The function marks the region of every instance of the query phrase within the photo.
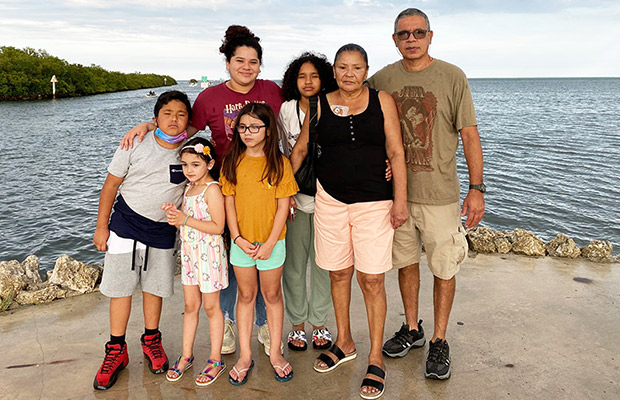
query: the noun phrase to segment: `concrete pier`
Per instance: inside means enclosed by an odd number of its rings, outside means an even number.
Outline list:
[[[452,377],[445,382],[424,379],[424,363],[428,346],[411,352],[404,358],[386,360],[387,373],[385,399],[620,399],[620,264],[598,264],[582,260],[562,260],[549,257],[537,259],[510,255],[478,255],[468,259],[457,276],[457,291],[448,331],[452,360]],[[108,391],[95,391],[92,387],[94,375],[102,360],[108,335],[108,300],[98,292],[37,306],[25,307],[0,314],[0,399],[265,399],[359,399],[359,388],[366,369],[369,341],[365,310],[360,290],[354,282],[351,316],[359,357],[330,373],[320,374],[313,371],[312,364],[319,352],[310,348],[305,352],[284,351],[295,372],[294,378],[288,383],[276,382],[268,358],[254,336],[252,342],[256,365],[246,385],[238,388],[230,385],[225,374],[209,387],[199,389],[193,380],[206,362],[209,350],[207,318],[202,314],[195,349],[196,364],[176,383],[167,382],[164,375],[154,375],[147,369],[138,340],[143,328],[141,296],[135,296],[127,337],[130,364],[120,373],[117,384]],[[177,276],[176,295],[165,301],[161,327],[165,349],[172,363],[180,353],[183,304],[181,285]],[[386,339],[398,330],[404,318],[395,270],[386,275],[388,314],[385,331]],[[424,263],[421,268],[420,316],[429,339],[433,332],[432,277]],[[235,363],[236,355],[224,356],[229,370]],[[335,335],[333,315],[327,325]],[[285,319],[284,339],[291,324]]]

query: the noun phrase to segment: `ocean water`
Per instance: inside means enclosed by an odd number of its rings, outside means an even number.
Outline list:
[[[569,235],[581,246],[594,239],[610,240],[618,253],[620,238],[620,135],[617,129],[620,118],[620,78],[604,79],[475,79],[470,81],[478,118],[485,159],[486,214],[482,224],[497,230],[528,229],[547,242],[560,232]],[[106,175],[106,168],[123,134],[135,124],[152,118],[155,99],[145,97],[145,90],[78,98],[28,102],[0,102],[0,167],[0,260],[22,260],[32,253],[39,256],[42,270],[52,269],[56,258],[65,253],[83,262],[102,262],[104,256],[92,246],[92,235],[95,229],[99,192]],[[459,156],[459,174],[463,193],[467,190],[467,169],[461,151]],[[182,82],[174,88],[187,92],[192,102],[200,91]]]

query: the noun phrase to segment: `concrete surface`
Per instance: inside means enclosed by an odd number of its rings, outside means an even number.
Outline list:
[[[457,277],[457,292],[448,331],[453,364],[452,378],[442,382],[425,379],[423,365],[427,348],[412,351],[402,359],[386,359],[387,375],[385,399],[620,399],[620,265],[545,258],[536,259],[511,255],[478,255],[468,260]],[[312,370],[312,362],[319,352],[311,349],[302,353],[284,352],[296,371],[293,380],[287,383],[277,383],[261,345],[253,338],[255,366],[245,386],[235,387],[229,384],[225,375],[208,388],[198,388],[193,380],[207,359],[209,346],[206,317],[202,316],[195,350],[196,364],[179,382],[169,383],[163,375],[151,375],[142,358],[139,339],[143,327],[140,296],[136,296],[127,336],[130,362],[113,388],[104,392],[92,390],[93,377],[102,360],[104,344],[108,338],[108,302],[100,293],[96,293],[36,306],[26,307],[0,314],[0,399],[236,399],[358,399],[359,387],[365,371],[368,348],[367,324],[361,293],[357,287],[353,290],[352,315],[359,357],[330,373],[318,374]],[[177,294],[165,302],[161,328],[165,347],[170,359],[176,358],[181,350],[182,292],[178,281]],[[396,273],[392,271],[386,275],[389,308],[385,336],[389,337],[399,328],[403,318]],[[432,333],[432,277],[423,264],[420,312],[429,338]],[[235,364],[235,355],[224,357],[229,369]],[[333,316],[327,326],[335,330]],[[284,337],[290,326],[286,320]]]

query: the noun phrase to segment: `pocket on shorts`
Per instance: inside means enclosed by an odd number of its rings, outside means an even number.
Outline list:
[[[464,230],[462,227],[458,227],[458,232],[452,234],[453,245],[452,252],[453,262],[457,265],[461,264],[465,259],[467,255],[468,251],[468,246]]]

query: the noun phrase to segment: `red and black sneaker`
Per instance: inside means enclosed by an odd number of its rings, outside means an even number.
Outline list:
[[[94,382],[94,389],[99,390],[105,390],[110,388],[116,383],[118,372],[127,366],[129,362],[126,343],[122,345],[109,342],[105,344],[105,350],[106,354],[102,364],[95,377]]]
[[[159,331],[157,334],[151,335],[142,334],[141,339],[142,347],[144,355],[147,359],[149,364],[149,368],[153,373],[157,374],[166,372],[169,367],[169,362],[162,345],[161,340],[161,334]]]

